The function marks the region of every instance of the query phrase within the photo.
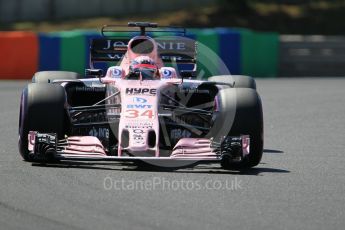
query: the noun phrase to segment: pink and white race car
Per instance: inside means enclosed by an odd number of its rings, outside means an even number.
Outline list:
[[[197,164],[218,162],[226,169],[253,167],[260,162],[263,150],[263,118],[261,100],[257,92],[254,79],[247,76],[231,75],[212,76],[206,80],[197,80],[196,67],[196,42],[185,37],[186,29],[171,27],[175,34],[183,35],[173,39],[161,38],[154,39],[149,35],[159,29],[155,23],[131,22],[128,28],[140,28],[131,32],[140,32],[130,39],[114,36],[122,31],[115,31],[113,26],[103,26],[102,31],[103,38],[92,39],[90,50],[90,67],[83,78],[76,73],[63,71],[46,71],[35,73],[31,83],[24,88],[21,98],[19,122],[19,152],[26,161],[75,160],[126,161],[138,161],[165,167],[183,167]],[[100,62],[113,62],[118,64],[108,68],[105,74],[99,69],[93,68]],[[165,44],[169,44],[170,49],[164,50]]]

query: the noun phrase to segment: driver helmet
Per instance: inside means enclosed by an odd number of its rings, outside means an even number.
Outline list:
[[[143,80],[154,80],[158,78],[159,78],[157,65],[155,63],[150,57],[146,56],[139,56],[132,61],[129,67],[129,71],[128,78],[131,79],[139,79],[141,74]]]

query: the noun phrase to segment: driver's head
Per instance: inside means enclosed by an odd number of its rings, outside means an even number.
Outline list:
[[[157,65],[154,62],[150,57],[146,56],[139,56],[132,61],[129,67],[129,73],[127,77],[129,79],[139,79],[141,74],[143,80],[154,80],[158,78],[159,78]]]

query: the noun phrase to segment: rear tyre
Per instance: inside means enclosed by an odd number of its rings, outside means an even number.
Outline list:
[[[214,127],[212,128],[213,132],[213,136],[219,139],[226,134],[224,130],[229,130],[227,135],[231,136],[250,135],[250,154],[244,158],[241,162],[235,163],[225,159],[222,162],[222,167],[226,169],[242,169],[254,167],[260,163],[263,151],[263,113],[261,100],[256,90],[247,88],[228,88],[219,91],[219,112],[215,119]],[[223,133],[218,131],[223,129]]]
[[[76,80],[81,78],[79,74],[74,72],[62,71],[43,71],[35,73],[35,74],[32,79],[32,82],[35,83],[51,83],[55,80]]]
[[[251,77],[243,75],[221,75],[217,76],[213,76],[209,78],[208,77],[208,81],[218,82],[225,83],[229,84],[234,85],[234,88],[247,88],[256,89],[256,84],[255,80]]]
[[[37,131],[43,133],[56,133],[59,138],[63,138],[65,131],[64,121],[65,119],[65,111],[64,107],[66,99],[64,88],[61,86],[56,84],[38,83],[32,84],[31,82],[23,91],[21,97],[19,120],[19,139],[18,143],[19,151],[24,160],[29,161],[33,161],[30,158],[28,148],[28,135],[29,131]]]

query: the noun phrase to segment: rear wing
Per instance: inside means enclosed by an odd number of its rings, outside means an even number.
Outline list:
[[[170,36],[163,36],[153,40],[157,41],[158,51],[159,55],[164,63],[173,63],[194,64],[196,63],[197,45],[196,41],[193,40],[186,37]],[[121,37],[116,38],[114,37],[108,38],[97,38],[92,40],[90,50],[91,65],[95,62],[117,62],[121,60],[127,51],[127,45],[130,39]]]
[[[101,30],[101,33],[103,37],[117,37],[119,33],[140,33],[141,36],[145,36],[149,33],[157,33],[172,34],[181,36],[185,36],[186,34],[186,30],[184,27],[174,26],[160,26],[159,27],[157,23],[143,22],[128,22],[128,23],[127,27],[122,25],[104,25]],[[139,32],[138,29],[132,29],[134,28],[140,28]]]

